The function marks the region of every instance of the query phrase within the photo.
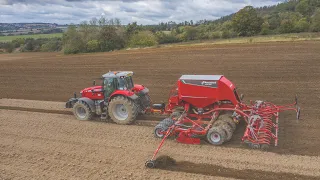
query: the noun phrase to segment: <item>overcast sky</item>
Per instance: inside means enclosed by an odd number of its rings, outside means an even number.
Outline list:
[[[157,24],[160,22],[174,21],[178,22],[194,20],[195,21],[203,19],[213,20],[225,15],[231,14],[248,5],[256,7],[277,4],[283,0],[0,0],[0,23],[37,22],[42,22],[63,24],[72,23],[76,24],[82,21],[89,20],[94,17],[99,17],[103,15],[108,18],[119,18],[123,24],[136,21],[140,24]]]

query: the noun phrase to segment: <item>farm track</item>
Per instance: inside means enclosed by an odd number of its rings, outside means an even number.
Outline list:
[[[56,53],[40,53],[6,54],[0,55],[0,98],[29,99],[29,100],[16,100],[0,99],[0,107],[0,179],[12,178],[37,179],[81,178],[90,179],[117,179],[121,178],[134,179],[208,179],[227,178],[250,179],[319,179],[320,171],[319,157],[320,111],[320,41],[309,41],[307,42],[275,43],[236,45],[211,45],[140,50],[66,56]],[[72,117],[70,111],[65,111],[61,103],[47,101],[65,101],[74,93],[91,84],[92,80],[109,70],[133,70],[135,74],[135,82],[143,84],[149,88],[154,102],[166,101],[169,90],[181,74],[223,74],[236,84],[240,92],[245,94],[245,99],[259,99],[268,100],[277,104],[287,104],[293,102],[295,93],[299,95],[299,103],[302,108],[302,121],[296,121],[294,112],[281,112],[279,146],[267,153],[245,149],[240,142],[243,126],[239,127],[231,141],[220,148],[207,145],[194,146],[180,144],[169,140],[162,152],[178,160],[178,165],[164,170],[145,170],[143,164],[149,157],[159,141],[153,138],[151,125],[161,119],[146,117],[138,120],[147,123],[140,126],[120,126],[110,123],[104,123],[97,121],[79,122]]]

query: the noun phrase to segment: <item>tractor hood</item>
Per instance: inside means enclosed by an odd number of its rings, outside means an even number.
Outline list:
[[[81,97],[85,97],[93,100],[103,100],[104,98],[104,96],[102,90],[102,86],[92,86],[94,87],[90,87],[83,89],[84,90],[80,91]]]
[[[94,86],[86,88],[79,92],[82,94],[87,93],[89,92],[92,93],[92,89],[94,93],[95,92],[100,92],[102,90],[102,86]]]
[[[134,84],[134,86],[132,90],[135,92],[138,92],[146,88],[142,85],[136,84]]]
[[[132,90],[133,92],[139,96],[142,96],[149,93],[149,89],[145,87],[142,85],[135,84]]]

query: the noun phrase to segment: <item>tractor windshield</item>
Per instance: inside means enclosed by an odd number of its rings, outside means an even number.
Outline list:
[[[128,89],[132,89],[134,85],[133,86],[133,81],[131,76],[126,76],[128,77],[123,77],[119,78],[119,89],[124,90]]]

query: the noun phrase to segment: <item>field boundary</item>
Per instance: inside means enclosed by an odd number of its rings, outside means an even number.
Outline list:
[[[50,34],[38,34],[22,35],[6,36],[0,36],[0,42],[11,42],[13,40],[20,38],[26,39],[27,38],[32,38],[36,39],[41,38],[49,38],[62,37],[63,35],[63,33],[54,33]]]

